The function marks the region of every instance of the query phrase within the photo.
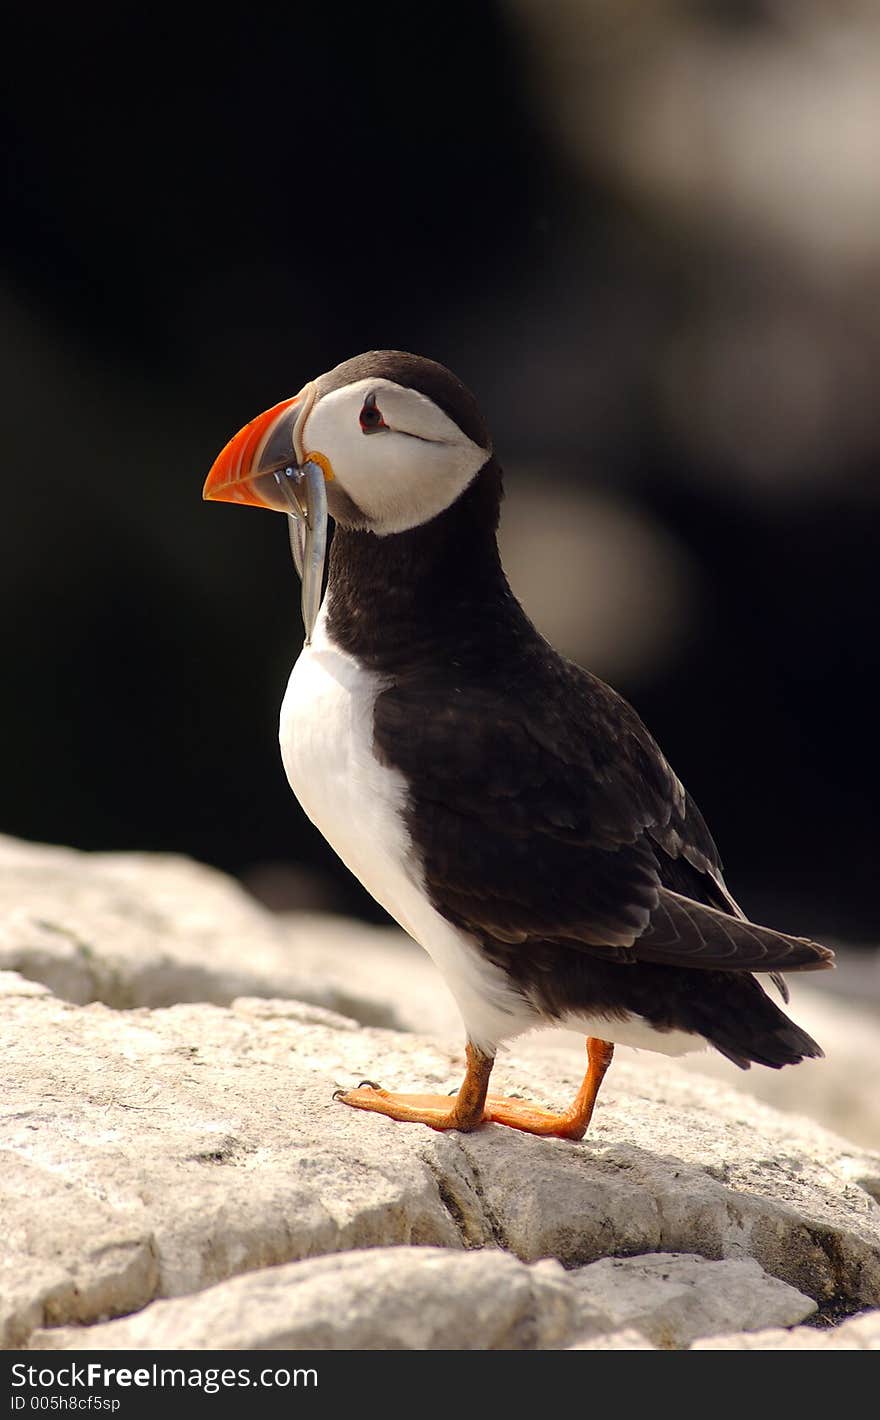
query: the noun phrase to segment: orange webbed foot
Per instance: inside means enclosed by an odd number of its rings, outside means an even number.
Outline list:
[[[572,1140],[582,1140],[589,1125],[598,1091],[613,1054],[613,1044],[591,1037],[587,1042],[588,1068],[584,1081],[572,1106],[561,1114],[523,1100],[488,1095],[488,1084],[494,1057],[485,1055],[469,1043],[466,1050],[467,1070],[463,1084],[453,1100],[448,1095],[389,1092],[367,1079],[355,1089],[334,1091],[333,1098],[351,1107],[379,1113],[398,1121],[422,1123],[436,1130],[474,1130],[482,1123],[495,1123],[540,1136],[554,1136]]]
[[[552,1136],[575,1140],[583,1138],[589,1122],[574,1111],[558,1113],[528,1101],[498,1096],[488,1096],[484,1108],[484,1120],[508,1126],[519,1131],[541,1136]]]
[[[471,1120],[459,1110],[457,1099],[448,1096],[424,1093],[397,1093],[367,1084],[363,1084],[356,1089],[334,1092],[334,1098],[351,1107],[379,1113],[398,1121],[422,1123],[436,1130],[468,1130],[477,1127],[482,1120],[482,1115]]]

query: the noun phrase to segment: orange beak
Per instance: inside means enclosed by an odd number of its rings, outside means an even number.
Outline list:
[[[315,400],[316,388],[310,382],[295,396],[280,402],[244,426],[225,446],[213,464],[203,488],[203,498],[267,508],[287,513],[290,506],[279,493],[275,474],[288,467],[300,467],[304,461],[302,433],[306,418]]]

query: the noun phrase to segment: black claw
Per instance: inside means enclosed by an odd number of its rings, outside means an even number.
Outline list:
[[[343,1097],[347,1092],[347,1090],[340,1088],[336,1088],[332,1093],[331,1099],[335,1101]]]
[[[358,1088],[362,1088],[365,1086],[375,1090],[381,1090],[382,1086],[371,1080],[365,1079],[359,1082]]]

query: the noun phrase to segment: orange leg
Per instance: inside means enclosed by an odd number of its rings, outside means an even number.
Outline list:
[[[587,1038],[588,1067],[583,1083],[572,1105],[562,1113],[556,1113],[528,1102],[493,1096],[487,1098],[483,1116],[486,1121],[496,1122],[534,1134],[556,1136],[574,1140],[582,1139],[590,1123],[599,1089],[613,1056],[614,1045],[598,1038]]]
[[[333,1097],[350,1106],[374,1111],[400,1121],[424,1123],[437,1130],[472,1130],[483,1122],[495,1122],[537,1135],[554,1135],[570,1139],[580,1139],[586,1133],[600,1086],[613,1055],[613,1044],[591,1037],[587,1042],[588,1068],[584,1081],[572,1106],[561,1115],[527,1102],[488,1095],[488,1084],[494,1058],[483,1054],[469,1043],[466,1050],[467,1069],[464,1081],[455,1100],[451,1104],[448,1096],[423,1094],[395,1094],[365,1082],[355,1090],[336,1092]]]
[[[333,1097],[348,1105],[381,1113],[399,1121],[424,1123],[437,1130],[472,1130],[481,1123],[494,1057],[484,1055],[469,1043],[466,1048],[467,1068],[465,1078],[454,1101],[447,1095],[417,1094],[395,1094],[366,1082],[356,1089],[347,1092],[336,1091]]]

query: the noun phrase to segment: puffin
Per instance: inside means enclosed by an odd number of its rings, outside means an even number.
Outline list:
[[[302,582],[306,641],[291,673],[280,713],[280,749],[288,781],[304,812],[371,896],[433,959],[458,1005],[466,1035],[464,1080],[455,1096],[388,1091],[369,1079],[333,1095],[344,1105],[444,1131],[498,1123],[535,1135],[582,1139],[617,1043],[675,1056],[710,1046],[744,1070],[754,1062],[774,1070],[824,1052],[777,1004],[761,984],[767,977],[789,1001],[782,972],[827,969],[834,955],[826,946],[749,921],[726,886],[718,851],[700,811],[632,706],[599,678],[563,657],[539,633],[508,586],[497,546],[503,475],[475,397],[450,370],[428,358],[385,349],[348,359],[250,422],[224,447],[209,472],[203,497],[286,512]],[[562,1111],[488,1092],[498,1046],[542,1025],[575,1028],[586,1036],[586,1071],[576,1098]],[[326,518],[334,523],[323,593]]]

